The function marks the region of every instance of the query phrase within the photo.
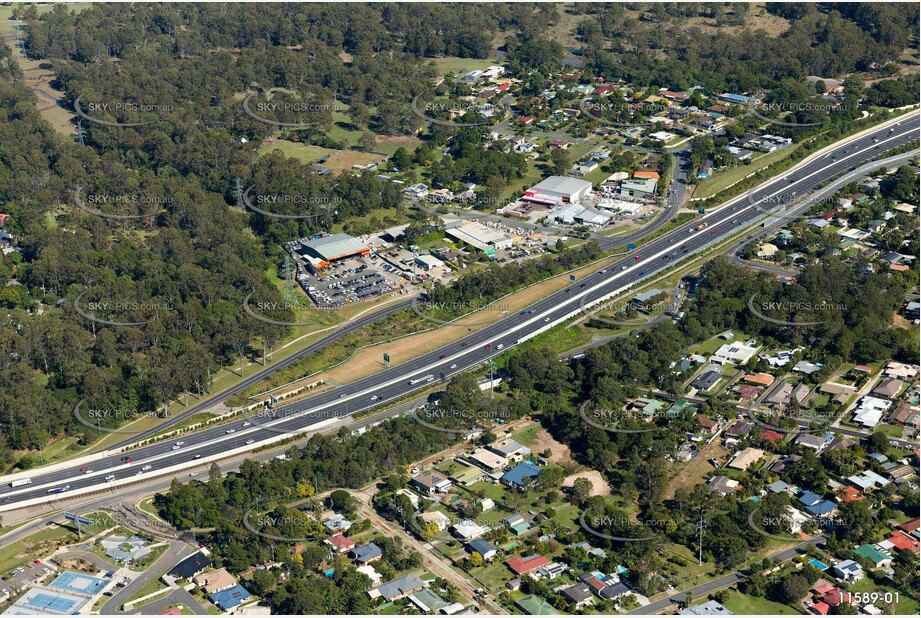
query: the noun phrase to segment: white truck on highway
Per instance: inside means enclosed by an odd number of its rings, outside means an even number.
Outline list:
[[[32,482],[30,478],[20,478],[22,479],[17,479],[9,483],[10,487],[13,488],[19,487],[31,484]]]

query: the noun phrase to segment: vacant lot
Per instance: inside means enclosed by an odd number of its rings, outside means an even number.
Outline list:
[[[579,472],[571,475],[566,478],[563,483],[563,487],[572,487],[576,479],[581,478],[586,478],[592,483],[593,487],[592,496],[601,496],[610,495],[612,491],[610,486],[599,471],[593,470],[586,470],[588,471]]]
[[[383,159],[381,155],[353,150],[335,150],[307,144],[297,143],[285,140],[270,139],[263,142],[260,152],[264,154],[278,149],[286,156],[295,158],[307,164],[316,163],[323,159],[327,159],[321,164],[337,173],[352,169],[352,165],[367,165],[379,162]]]

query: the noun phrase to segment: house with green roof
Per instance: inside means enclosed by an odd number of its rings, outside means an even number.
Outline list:
[[[534,595],[530,595],[516,601],[516,605],[527,615],[555,615],[559,613],[556,609],[543,599]]]
[[[451,480],[457,484],[467,486],[471,485],[481,479],[484,474],[484,471],[478,468],[472,467],[466,467],[451,475]]]
[[[670,406],[666,413],[670,417],[676,417],[681,415],[686,411],[693,413],[696,413],[697,409],[696,405],[693,404],[684,399],[679,399]]]
[[[872,562],[877,567],[883,566],[892,561],[892,556],[878,548],[876,545],[870,544],[865,544],[854,550],[855,555],[866,559]]]
[[[634,401],[632,405],[635,409],[639,409],[642,414],[647,417],[652,417],[661,409],[666,405],[664,401],[642,397]]]

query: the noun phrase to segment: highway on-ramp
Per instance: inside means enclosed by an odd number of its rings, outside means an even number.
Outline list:
[[[133,481],[144,475],[176,475],[179,471],[266,444],[297,435],[322,422],[352,415],[399,399],[462,372],[474,368],[515,345],[568,320],[590,306],[631,289],[658,272],[717,244],[767,216],[770,208],[783,208],[781,197],[795,193],[801,195],[867,161],[881,157],[889,149],[896,148],[917,139],[919,128],[917,111],[833,146],[801,162],[781,177],[770,180],[748,194],[740,196],[697,219],[648,243],[639,250],[543,299],[526,309],[468,334],[467,338],[348,384],[250,418],[184,435],[176,442],[163,441],[114,455],[99,454],[86,471],[74,469],[39,470],[3,477],[0,492],[0,511],[43,503]],[[9,481],[29,476],[32,484],[10,489]],[[468,328],[476,316],[469,323],[462,320],[449,328]],[[122,460],[126,456],[135,460],[129,463]]]

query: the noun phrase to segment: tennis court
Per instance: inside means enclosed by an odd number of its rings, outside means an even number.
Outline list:
[[[71,571],[65,571],[58,576],[49,586],[61,590],[92,596],[100,592],[107,584],[107,580]]]
[[[55,615],[76,614],[91,600],[87,597],[69,594],[45,588],[36,587],[29,590],[8,609],[4,614],[13,615]]]

